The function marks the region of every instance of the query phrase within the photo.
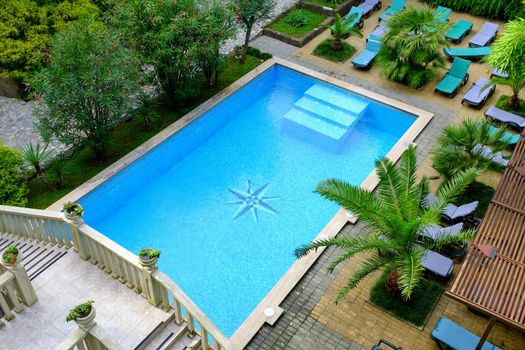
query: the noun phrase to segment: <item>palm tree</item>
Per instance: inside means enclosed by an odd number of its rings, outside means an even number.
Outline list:
[[[461,123],[447,126],[443,129],[442,133],[438,139],[438,145],[433,151],[433,166],[445,179],[449,179],[455,175],[464,171],[470,168],[476,168],[481,173],[492,171],[500,172],[504,170],[504,166],[495,162],[483,155],[481,146],[486,146],[491,148],[493,152],[501,151],[508,147],[510,141],[504,137],[506,129],[503,125],[498,131],[491,132],[491,123],[485,120],[469,118],[461,121]]]
[[[474,231],[466,230],[454,235],[443,236],[433,242],[420,238],[422,231],[429,225],[438,223],[444,206],[462,192],[475,177],[477,172],[472,169],[460,174],[439,189],[437,193],[438,201],[430,205],[426,205],[426,197],[429,192],[428,178],[424,177],[419,182],[416,177],[416,157],[414,148],[410,146],[403,154],[397,167],[388,158],[376,162],[376,171],[379,178],[378,188],[376,194],[339,180],[332,179],[321,182],[316,190],[322,196],[338,204],[354,214],[364,223],[369,232],[364,236],[342,236],[315,241],[296,250],[296,256],[301,257],[321,247],[337,247],[343,250],[342,254],[331,263],[328,269],[330,273],[341,263],[363,252],[368,253],[362,265],[349,279],[346,285],[339,291],[336,302],[344,298],[364,277],[377,270],[384,269],[390,273],[385,287],[388,293],[408,300],[421,279],[423,270],[422,258],[426,249],[439,249],[451,243],[465,242],[473,237]]]
[[[48,145],[47,144],[43,147],[37,142],[35,147],[31,141],[30,143],[24,146],[21,151],[22,157],[27,166],[32,167],[35,171],[37,177],[45,184],[49,187],[51,187],[48,182],[45,176],[44,169],[44,165],[49,158],[49,153],[47,150]]]
[[[388,20],[386,33],[381,40],[381,49],[378,55],[377,59],[388,79],[408,85],[414,88],[422,87],[435,75],[435,71],[444,64],[442,49],[448,45],[444,35],[449,27],[448,23],[439,22],[434,15],[434,11],[427,7],[423,8],[411,6],[405,10],[395,14]]]
[[[356,16],[352,16],[348,18],[342,19],[340,15],[336,12],[334,19],[334,23],[331,27],[331,31],[333,39],[331,46],[334,51],[340,51],[343,47],[342,40],[346,38],[351,34],[355,34],[360,37],[362,37],[362,33],[354,26],[349,26],[354,20]]]
[[[519,92],[525,85],[525,19],[521,18],[508,22],[505,27],[505,31],[495,42],[492,46],[493,50],[491,54],[486,59],[487,63],[496,68],[507,73],[509,76],[507,79],[495,78],[490,79],[495,83],[507,85],[512,89],[513,95],[508,99],[507,104],[509,108],[517,110],[519,107]]]

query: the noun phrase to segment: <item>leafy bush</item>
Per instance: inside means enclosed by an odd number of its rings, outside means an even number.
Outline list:
[[[523,17],[525,14],[525,7],[522,3],[522,0],[504,0],[506,1],[498,0],[427,0],[426,2],[431,5],[436,6],[440,5],[448,7],[454,10],[463,11],[476,15],[490,18],[507,19],[511,19],[517,17]]]
[[[73,321],[79,318],[83,318],[87,316],[88,316],[92,309],[92,304],[95,302],[92,300],[88,300],[88,301],[82,304],[76,306],[72,309],[71,309],[66,317],[66,321],[68,322]]]
[[[286,20],[287,23],[294,27],[299,28],[305,26],[308,22],[308,18],[307,16],[302,9],[294,9],[288,13]]]
[[[46,51],[46,45],[49,38],[54,33],[63,29],[71,21],[87,15],[98,15],[99,9],[89,0],[44,1],[28,0],[11,0],[7,1],[0,1],[0,47],[0,75],[18,82],[26,82],[30,73],[38,69],[48,61],[49,57]]]
[[[267,60],[272,58],[273,57],[272,54],[264,52],[261,52],[258,48],[252,47],[249,46],[247,50],[247,54],[260,59],[263,60]],[[243,48],[241,47],[240,47],[241,49]]]
[[[335,62],[343,62],[350,58],[354,54],[356,50],[353,46],[346,42],[341,42],[342,49],[337,51],[333,49],[333,39],[327,38],[317,46],[313,52],[313,54]]]
[[[20,153],[4,145],[0,144],[0,204],[4,205],[23,206],[27,205],[27,200],[28,190],[25,179],[21,171],[23,165],[23,161]]]

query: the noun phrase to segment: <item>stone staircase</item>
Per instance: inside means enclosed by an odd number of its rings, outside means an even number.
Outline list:
[[[352,130],[363,115],[368,107],[368,102],[343,91],[339,89],[322,84],[315,84],[309,88],[299,100],[294,103],[294,107],[283,116],[282,127],[283,132],[302,140],[334,153],[338,153]]]

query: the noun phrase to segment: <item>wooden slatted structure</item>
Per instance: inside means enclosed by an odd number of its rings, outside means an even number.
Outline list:
[[[503,175],[494,197],[490,204],[473,243],[470,247],[467,257],[448,295],[488,315],[494,320],[502,321],[525,332],[525,139],[523,134],[515,149],[508,166]],[[496,247],[496,256],[492,259],[486,256],[479,247]],[[489,333],[491,327],[487,327],[484,337]]]

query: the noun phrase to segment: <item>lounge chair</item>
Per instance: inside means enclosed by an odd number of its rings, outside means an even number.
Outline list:
[[[464,205],[457,206],[453,204],[448,204],[443,210],[442,215],[442,219],[445,221],[453,224],[473,218],[475,210],[476,210],[479,204],[479,201],[474,201],[467,204],[462,204]]]
[[[367,70],[371,68],[372,64],[376,57],[380,49],[381,45],[379,41],[373,40],[369,40],[366,45],[365,49],[357,56],[352,60],[352,64],[358,68]]]
[[[487,87],[488,84],[490,84],[490,80],[486,78],[481,77],[474,83],[464,96],[460,104],[468,103],[467,104],[474,107],[481,108],[485,104],[487,100],[494,92],[496,88],[495,84],[491,84],[491,85]]]
[[[431,334],[431,338],[435,341],[440,349],[470,350],[475,349],[480,339],[481,338],[471,332],[445,317],[441,317],[436,324]],[[501,350],[500,348],[486,341],[481,349],[484,350]]]
[[[445,95],[451,97],[455,96],[461,85],[465,85],[468,80],[469,76],[468,71],[470,64],[470,62],[461,58],[455,58],[449,71],[442,79],[435,88],[435,92],[440,92]]]
[[[380,41],[385,34],[387,30],[387,27],[386,22],[380,22],[375,28],[367,37],[366,41],[368,42],[370,40]]]
[[[393,0],[391,4],[379,17],[378,21],[384,20],[393,15],[403,10],[405,6],[406,0]]]
[[[464,224],[461,222],[454,225],[446,227],[444,227],[437,225],[431,225],[424,229],[423,234],[424,236],[433,240],[437,238],[442,235],[446,235],[453,234],[460,232],[463,228]]]
[[[450,40],[454,43],[458,43],[462,41],[465,36],[469,34],[473,26],[473,23],[464,20],[460,20],[454,24],[445,34],[446,39]]]
[[[390,342],[386,340],[382,339],[381,338],[377,344],[372,346],[371,350],[384,350],[384,348],[380,346],[383,344],[389,347],[390,349],[395,350],[403,350],[403,348],[402,347],[398,347],[394,345]]]
[[[496,77],[504,79],[507,79],[509,77],[508,73],[505,72],[498,69],[493,69],[491,72],[491,76],[489,77]]]
[[[360,29],[362,29],[364,24],[363,17],[363,10],[357,7],[353,6],[350,10],[345,18],[347,20],[351,18],[352,18],[352,22],[351,20],[347,25],[348,28],[351,28],[356,27]],[[333,28],[331,28],[332,34],[333,32]]]
[[[364,18],[368,18],[374,10],[379,10],[382,6],[382,1],[378,0],[366,0],[361,3],[358,7],[363,10],[363,16]]]
[[[438,278],[446,280],[452,275],[454,265],[453,260],[433,251],[426,250],[423,256],[422,260],[422,264],[425,270]]]
[[[449,17],[452,12],[452,10],[451,9],[446,7],[438,6],[435,11],[434,13],[434,17],[435,17],[437,22],[440,23],[441,23],[445,22],[449,20]]]
[[[521,131],[525,126],[525,118],[509,112],[500,109],[493,106],[490,106],[484,114],[486,117],[499,123],[504,123],[508,125],[516,130]]]
[[[505,132],[501,138],[500,140],[509,143],[510,147],[516,145],[519,140],[520,136],[520,134],[516,134],[508,132]],[[492,126],[490,126],[489,130],[489,134],[492,135],[496,134],[499,130],[499,128]]]
[[[499,25],[494,23],[489,22],[485,22],[480,30],[469,42],[469,47],[483,47],[487,46],[494,41],[498,33]]]
[[[484,57],[492,52],[491,47],[477,47],[475,48],[447,48],[443,49],[444,54],[449,58],[453,58],[458,57],[470,60],[471,61],[478,61]]]
[[[491,148],[490,147],[478,144],[474,147],[473,151],[478,152],[485,158],[493,161],[493,162],[505,167],[507,166],[509,161],[505,158],[504,158],[502,153],[500,152],[493,152]]]

